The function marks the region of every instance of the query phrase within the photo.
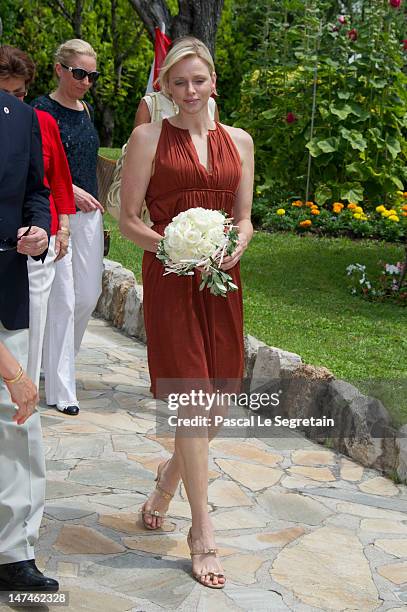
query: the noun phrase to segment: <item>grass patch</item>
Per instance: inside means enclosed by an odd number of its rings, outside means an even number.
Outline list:
[[[121,153],[121,148],[105,148],[101,147],[100,149],[99,147],[99,154],[103,157],[110,159],[116,160],[120,157]]]
[[[367,393],[374,388],[376,397],[382,397],[397,424],[407,423],[406,386],[407,376],[406,310],[393,304],[372,303],[351,295],[347,286],[346,267],[351,263],[365,263],[369,274],[378,272],[382,261],[395,262],[403,257],[402,246],[374,241],[356,241],[344,238],[319,238],[289,234],[256,232],[250,245],[241,262],[244,290],[245,330],[270,345],[298,353],[309,364],[326,366],[338,377],[353,383]],[[137,279],[141,283],[141,268],[142,250],[122,237],[114,220],[106,214],[104,224],[112,230],[110,257],[134,272]]]

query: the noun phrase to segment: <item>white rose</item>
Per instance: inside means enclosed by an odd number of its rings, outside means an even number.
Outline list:
[[[218,246],[224,243],[225,236],[223,223],[221,226],[213,227],[209,229],[206,235],[208,240],[209,240],[214,244]]]

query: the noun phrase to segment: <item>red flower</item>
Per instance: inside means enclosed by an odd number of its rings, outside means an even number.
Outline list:
[[[288,112],[286,116],[286,122],[290,124],[295,122],[297,119],[297,118],[293,112]]]
[[[395,8],[399,8],[401,4],[401,0],[389,0],[389,4],[393,7]]]
[[[341,15],[338,18],[338,22],[343,25],[347,23],[346,20],[345,16]]]
[[[353,41],[356,41],[358,36],[357,30],[354,28],[353,28],[347,32],[348,38]]]
[[[403,50],[406,51],[407,51],[407,39],[403,39],[405,40],[402,40],[403,46]]]

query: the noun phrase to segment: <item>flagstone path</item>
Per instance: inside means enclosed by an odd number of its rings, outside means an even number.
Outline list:
[[[396,484],[332,451],[296,435],[246,440],[229,438],[215,439],[210,446],[210,480],[208,501],[227,578],[226,588],[218,592],[199,585],[189,576],[190,564],[186,536],[190,523],[190,511],[182,485],[170,506],[171,517],[159,533],[144,530],[137,511],[152,488],[157,464],[170,453],[172,441],[154,436],[156,410],[165,407],[150,398],[145,346],[121,334],[102,320],[92,319],[76,365],[81,407],[79,417],[67,417],[44,406],[42,412],[47,463],[47,501],[38,550],[38,564],[46,573],[59,578],[62,590],[69,592],[70,604],[64,610],[95,612],[156,611],[297,611],[301,612],[338,610],[403,612],[407,603],[407,487]],[[1,611],[11,609],[1,604]]]

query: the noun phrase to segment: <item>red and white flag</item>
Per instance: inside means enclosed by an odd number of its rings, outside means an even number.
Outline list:
[[[154,59],[151,67],[149,79],[147,86],[146,93],[150,93],[154,91],[159,91],[160,88],[158,83],[156,83],[157,77],[158,79],[160,69],[165,58],[172,41],[165,33],[165,24],[163,23],[161,29],[156,26],[155,30]]]

